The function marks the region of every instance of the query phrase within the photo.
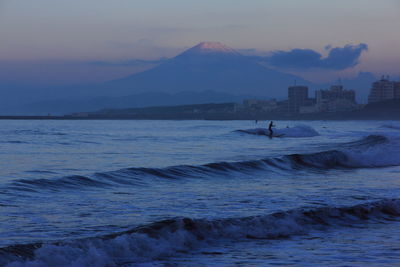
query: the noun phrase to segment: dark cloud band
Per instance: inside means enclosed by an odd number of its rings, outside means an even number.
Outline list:
[[[142,66],[150,64],[159,64],[164,62],[168,59],[166,58],[159,58],[161,59],[150,60],[136,59],[121,61],[116,61],[112,62],[106,61],[94,61],[88,62],[89,65],[98,66],[114,67],[113,66],[119,67]]]
[[[311,49],[294,49],[290,51],[276,51],[270,56],[266,58],[267,62],[271,65],[279,68],[300,69],[307,69],[316,68],[337,70],[341,70],[353,67],[359,63],[359,59],[363,51],[368,51],[368,46],[362,43],[358,45],[352,45],[348,44],[343,47],[337,47],[333,48],[330,46],[325,47],[329,52],[327,57],[323,58],[321,54]]]

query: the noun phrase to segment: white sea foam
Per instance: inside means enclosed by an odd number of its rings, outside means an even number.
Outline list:
[[[350,168],[366,168],[381,167],[396,166],[400,166],[400,138],[378,135],[371,135],[357,141],[340,145],[334,150],[325,151],[317,153],[288,155],[288,157],[295,162],[302,165],[321,168],[349,167]]]
[[[68,243],[58,244],[44,244],[33,252],[33,259],[17,260],[8,263],[4,261],[0,263],[9,267],[32,266],[118,266],[126,264],[137,264],[170,257],[182,252],[188,252],[218,240],[263,239],[273,239],[287,237],[306,233],[312,230],[323,230],[328,227],[347,226],[354,224],[365,223],[369,220],[392,220],[400,215],[400,199],[385,200],[348,207],[330,207],[311,209],[297,209],[285,212],[280,212],[262,216],[212,220],[181,218],[163,221],[138,228],[128,232],[103,237],[72,241]]]
[[[400,165],[400,140],[397,138],[390,138],[387,142],[372,146],[364,147],[361,149],[351,148],[353,149],[344,149],[343,152],[347,155],[347,159],[345,165],[352,167],[377,167],[396,166]]]
[[[315,129],[307,125],[297,125],[293,127],[282,128],[278,128],[273,131],[277,134],[275,135],[282,135],[285,137],[311,137],[318,136],[319,134]]]
[[[279,128],[273,129],[274,136],[291,137],[311,137],[318,136],[319,134],[315,129],[307,125],[297,125],[293,127],[281,128]],[[250,134],[259,135],[269,135],[269,130],[266,128],[254,128],[256,129],[251,129],[239,130],[239,132],[242,132]]]
[[[387,123],[381,126],[381,128],[386,128],[391,129],[400,130],[400,123],[396,122],[389,122],[391,123]]]

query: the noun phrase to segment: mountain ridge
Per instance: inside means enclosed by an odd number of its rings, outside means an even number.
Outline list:
[[[295,75],[282,72],[265,67],[242,55],[233,49],[220,43],[212,42],[203,42],[195,46],[149,70],[119,79],[107,82],[104,86],[112,89],[115,93],[120,94],[135,93],[149,91],[155,91],[175,93],[181,91],[195,91],[214,90],[220,92],[239,94],[248,94],[259,95],[269,97],[281,98],[287,95],[287,87],[291,85],[295,79],[300,84],[311,85],[311,83]]]

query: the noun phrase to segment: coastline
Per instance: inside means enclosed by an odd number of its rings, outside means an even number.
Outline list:
[[[199,115],[193,116],[184,115],[180,116],[164,114],[138,115],[122,115],[106,116],[102,115],[82,117],[74,116],[20,116],[0,116],[0,120],[218,120],[223,121],[246,120],[257,120],[261,121],[270,120],[293,121],[307,121],[328,120],[337,121],[341,120],[345,121],[354,120],[358,121],[379,120],[389,121],[394,120],[400,120],[400,114],[393,114],[393,116],[364,116],[361,114],[351,114],[345,113],[343,114],[307,114],[300,116],[266,115],[238,115],[216,114],[204,116]]]
[[[6,115],[0,116],[0,120],[400,120],[400,99],[367,104],[364,108],[350,111],[292,114],[288,114],[282,110],[276,111],[267,111],[243,109],[237,109],[235,103],[231,103],[213,104],[215,103],[175,106],[162,106],[122,109],[106,109],[94,112],[80,112],[62,115],[14,115]]]

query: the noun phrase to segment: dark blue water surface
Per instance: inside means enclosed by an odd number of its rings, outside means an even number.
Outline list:
[[[98,121],[1,120],[0,128],[0,265],[19,266],[102,266],[171,265],[186,266],[235,265],[254,266],[277,265],[312,266],[399,266],[400,260],[400,122],[362,121],[309,121],[305,122],[277,121],[276,134],[282,134],[281,138],[267,138],[267,122],[237,121]]]

